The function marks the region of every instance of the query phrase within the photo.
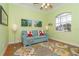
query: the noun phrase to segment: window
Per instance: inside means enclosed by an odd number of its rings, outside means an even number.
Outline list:
[[[72,21],[71,17],[71,13],[65,13],[58,15],[56,18],[56,30],[58,31],[62,31],[67,32],[71,31],[71,19]]]

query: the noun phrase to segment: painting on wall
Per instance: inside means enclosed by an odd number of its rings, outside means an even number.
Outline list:
[[[34,26],[37,27],[42,27],[42,21],[36,20],[34,22]]]
[[[0,6],[0,24],[2,24],[8,26],[8,15],[7,14],[1,5]]]
[[[22,19],[21,20],[21,26],[32,26],[32,20]]]

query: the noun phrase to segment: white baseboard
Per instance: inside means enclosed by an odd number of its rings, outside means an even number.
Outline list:
[[[8,44],[6,44],[6,47],[5,45],[3,52],[2,50],[1,56],[3,56],[7,48]]]
[[[16,42],[10,42],[7,44],[12,44],[22,42],[20,41]]]
[[[52,37],[48,38],[54,40],[61,42],[66,43],[73,46],[79,47],[79,44],[74,43],[65,41],[59,40],[56,38]]]

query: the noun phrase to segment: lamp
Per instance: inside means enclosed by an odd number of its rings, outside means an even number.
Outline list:
[[[45,26],[46,32],[47,36],[48,34],[48,25]]]
[[[13,24],[12,26],[12,30],[14,34],[14,42],[15,44],[16,36],[16,32],[18,28],[18,25],[17,24]],[[15,45],[14,43],[14,48],[16,48]]]
[[[18,28],[17,24],[13,24],[12,28],[13,32],[16,32]]]
[[[46,26],[46,30],[48,30],[48,26]]]

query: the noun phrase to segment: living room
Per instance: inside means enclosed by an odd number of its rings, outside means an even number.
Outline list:
[[[78,24],[79,15],[78,17],[79,13],[79,4],[75,3],[50,3],[46,4],[48,3],[43,4],[43,5],[47,6],[48,4],[52,7],[48,7],[48,9],[41,7],[43,8],[40,8],[42,4],[42,3],[0,3],[0,9],[1,13],[0,18],[1,16],[0,25],[0,55],[13,56],[26,56],[24,55],[29,56],[27,55],[34,56],[72,56],[76,55],[79,56],[79,42],[78,38],[79,40],[78,32],[77,32],[79,29],[78,25],[79,23]],[[26,35],[26,31],[27,33],[28,34],[28,32],[34,34],[32,35],[28,35],[29,36],[29,38],[27,37],[24,38],[25,34]],[[44,32],[41,35],[40,34],[40,32]],[[27,41],[23,41],[27,39],[29,41],[25,42]],[[30,38],[31,40],[32,38],[33,40],[29,42]],[[38,39],[34,39],[37,36]],[[35,42],[32,45],[32,41]],[[2,20],[5,19],[6,21]],[[38,36],[38,35],[41,36],[39,37]],[[34,31],[35,29],[35,33]],[[44,39],[43,37],[44,35]],[[65,21],[62,21],[63,20]],[[45,52],[46,51],[48,52]]]

